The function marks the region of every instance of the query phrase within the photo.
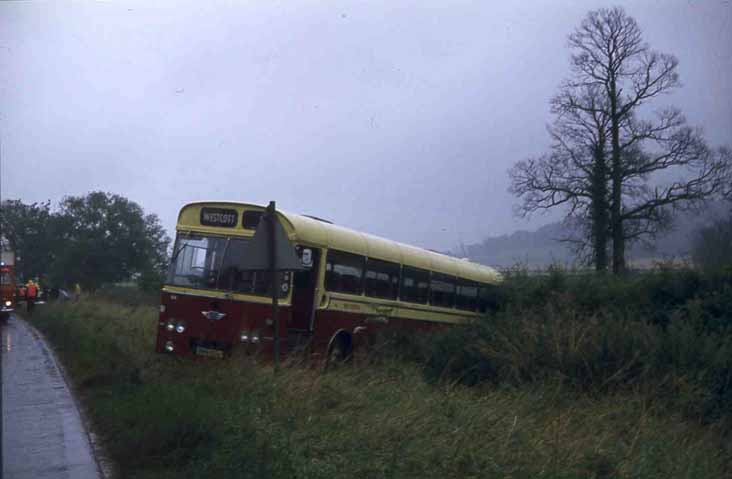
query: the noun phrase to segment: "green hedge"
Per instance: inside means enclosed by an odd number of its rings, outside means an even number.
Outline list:
[[[430,381],[457,381],[470,385],[482,383],[520,385],[526,383],[554,381],[581,391],[601,393],[619,389],[631,390],[643,388],[653,391],[655,397],[704,422],[719,422],[729,429],[732,410],[732,274],[705,275],[692,270],[676,271],[664,269],[625,278],[569,275],[556,270],[544,278],[518,274],[508,277],[503,289],[500,310],[468,326],[452,328],[428,337],[401,336],[391,339],[399,355],[425,364],[425,376]]]

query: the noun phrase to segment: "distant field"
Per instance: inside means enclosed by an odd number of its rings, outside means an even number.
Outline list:
[[[48,336],[74,380],[94,424],[124,478],[213,477],[337,478],[421,478],[470,477],[523,478],[720,478],[732,475],[731,429],[725,415],[700,416],[673,398],[660,398],[658,386],[666,381],[667,391],[694,390],[694,381],[681,374],[631,383],[629,387],[586,387],[565,379],[573,374],[547,359],[543,366],[533,365],[539,342],[522,341],[526,328],[509,342],[526,364],[513,372],[494,358],[492,379],[478,378],[466,387],[465,374],[440,364],[439,351],[451,343],[449,335],[425,346],[404,345],[405,354],[371,359],[371,364],[349,366],[327,373],[291,364],[275,377],[270,368],[243,360],[194,362],[152,353],[157,313],[155,307],[123,305],[108,299],[39,308],[31,321]],[[465,348],[485,358],[509,357],[496,338]],[[561,356],[572,367],[571,344],[559,344],[568,338],[556,335],[556,350],[569,347]],[[575,329],[575,350],[587,348],[580,335],[592,336],[591,331]],[[555,369],[561,374],[538,374],[542,367]],[[495,337],[507,330],[495,326]],[[562,325],[569,332],[572,322]]]

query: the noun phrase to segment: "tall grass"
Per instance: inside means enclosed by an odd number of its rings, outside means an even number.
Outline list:
[[[685,313],[661,325],[652,318],[632,316],[635,309],[617,305],[617,315],[593,304],[580,304],[563,276],[564,285],[509,285],[513,299],[534,287],[551,288],[543,299],[512,300],[511,307],[469,329],[454,328],[434,336],[391,344],[400,354],[385,354],[324,374],[318,369],[290,365],[275,376],[269,367],[238,357],[228,361],[190,361],[152,353],[157,314],[154,308],[100,300],[38,308],[32,321],[47,335],[70,372],[94,423],[124,478],[211,477],[226,478],[359,477],[370,478],[435,477],[560,478],[714,478],[732,475],[732,448],[722,403],[728,399],[714,388],[715,379],[729,364],[727,336],[707,324],[704,298],[697,295],[683,302]]]
[[[160,295],[159,286],[157,290],[145,289],[132,285],[127,286],[119,285],[107,285],[94,292],[94,297],[111,302],[130,306],[141,305],[155,306],[159,304],[160,300]]]
[[[732,274],[709,276],[692,271],[661,271],[628,278],[600,277],[572,277],[555,270],[549,278],[514,277],[507,280],[501,311],[470,326],[456,328],[425,338],[394,338],[403,355],[426,364],[425,375],[428,380],[450,380],[472,385],[482,383],[520,385],[530,383],[553,381],[577,391],[596,394],[618,391],[646,391],[654,400],[703,423],[712,423],[732,433]]]

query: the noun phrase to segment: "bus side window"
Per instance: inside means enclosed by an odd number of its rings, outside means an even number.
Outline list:
[[[404,301],[422,304],[426,304],[429,297],[429,287],[430,277],[428,271],[418,269],[405,266],[402,270],[402,279],[401,284],[400,299]]]
[[[325,282],[325,286],[328,291],[361,295],[363,290],[363,274],[365,257],[349,253],[331,250],[327,253]]]
[[[452,307],[454,303],[455,291],[455,281],[452,277],[442,274],[436,273],[432,273],[430,287],[430,302],[432,306],[447,307]]]
[[[469,311],[476,311],[478,303],[478,284],[467,281],[460,281],[457,288],[455,305],[457,309]]]
[[[368,259],[366,263],[365,280],[365,293],[367,296],[387,299],[397,299],[399,283],[399,264],[389,262],[380,260]]]

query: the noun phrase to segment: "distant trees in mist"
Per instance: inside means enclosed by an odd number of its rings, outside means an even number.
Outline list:
[[[732,210],[726,219],[717,219],[711,224],[703,228],[699,231],[694,239],[692,252],[692,256],[695,263],[706,270],[715,270],[727,267],[732,267]]]
[[[678,62],[674,56],[653,50],[643,39],[640,27],[621,7],[591,11],[569,37],[571,56],[571,74],[551,100],[552,123],[548,128],[552,142],[549,151],[540,156],[519,161],[510,171],[511,185],[510,191],[521,199],[520,212],[523,216],[554,208],[565,208],[567,222],[579,227],[580,236],[573,238],[579,252],[589,252],[588,258],[600,272],[612,267],[613,272],[620,273],[626,269],[625,258],[628,243],[653,238],[670,226],[673,210],[698,206],[708,199],[730,194],[732,179],[732,151],[728,148],[713,149],[707,145],[699,129],[691,127],[677,108],[667,107],[652,111],[647,107],[659,97],[680,87],[677,70]]]

